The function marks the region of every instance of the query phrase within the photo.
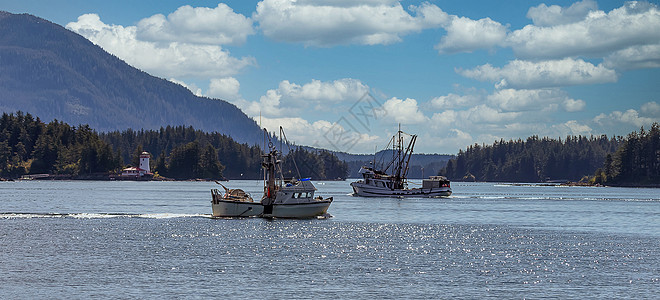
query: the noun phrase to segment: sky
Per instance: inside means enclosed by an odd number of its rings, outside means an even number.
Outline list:
[[[0,9],[14,13],[28,13],[51,21],[81,35],[135,67],[189,88],[195,94],[233,103],[271,132],[283,127],[289,140],[299,144],[353,153],[371,153],[386,146],[390,137],[399,129],[418,136],[415,152],[454,154],[472,144],[490,144],[501,139],[524,139],[533,135],[563,138],[569,135],[624,135],[660,121],[660,9],[658,1],[502,1],[480,0],[451,1],[342,0],[184,1],[152,0],[133,1],[60,0],[0,0]]]

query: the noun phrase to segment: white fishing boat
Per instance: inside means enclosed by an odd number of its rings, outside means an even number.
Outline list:
[[[407,176],[410,161],[417,136],[407,134],[399,130],[397,134],[390,141],[393,149],[392,153],[394,157],[381,169],[375,169],[376,162],[374,157],[373,167],[369,167],[363,166],[359,172],[363,178],[350,184],[353,190],[355,196],[372,197],[449,197],[452,193],[449,180],[443,176],[431,176],[427,179],[423,179],[421,187],[410,188]],[[404,135],[410,136],[410,140],[406,148],[403,147]],[[390,175],[387,170],[392,170]]]
[[[264,194],[259,202],[255,202],[249,194],[239,189],[228,189],[223,186],[226,192],[222,193],[216,189],[211,189],[213,217],[250,217],[254,216],[272,218],[310,218],[325,215],[332,201],[333,197],[325,198],[319,196],[315,197],[316,188],[309,178],[299,179],[283,179],[281,168],[280,152],[269,142],[270,153],[262,155],[262,167],[264,171]]]

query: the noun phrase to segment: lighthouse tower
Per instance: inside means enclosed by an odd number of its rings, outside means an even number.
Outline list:
[[[139,168],[143,170],[147,173],[151,173],[150,170],[149,164],[150,154],[146,151],[141,153],[139,163]]]

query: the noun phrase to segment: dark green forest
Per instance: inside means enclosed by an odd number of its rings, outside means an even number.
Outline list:
[[[191,178],[189,172],[197,173],[197,178],[208,178],[198,172],[183,170],[181,166],[191,164],[184,162],[193,160],[204,152],[208,153],[212,147],[217,153],[217,160],[224,169],[223,173],[226,178],[233,179],[261,179],[261,157],[262,151],[260,147],[237,143],[232,138],[220,133],[207,133],[190,127],[178,126],[174,127],[169,126],[158,130],[127,130],[100,134],[101,139],[107,142],[115,149],[119,149],[123,155],[123,161],[133,161],[133,165],[137,165],[137,157],[143,150],[152,153],[153,170],[166,177],[179,178]],[[299,147],[294,147],[283,159],[283,175],[289,177],[297,177],[296,164],[302,177],[310,177],[315,180],[338,179],[345,179],[348,172],[348,166],[333,154],[327,151],[309,151]],[[207,157],[204,165],[214,165]]]
[[[465,152],[461,150],[455,159],[450,160],[445,168],[440,173],[452,180],[467,181],[532,182],[561,181],[565,180],[587,182],[592,184],[638,186],[660,186],[660,126],[655,122],[648,131],[642,127],[639,132],[632,132],[626,137],[617,137],[609,138],[605,136],[594,137],[570,136],[562,140],[532,136],[526,140],[506,141],[501,140],[490,145],[476,145],[468,147]]]
[[[3,113],[0,119],[0,177],[7,178],[16,178],[28,173],[33,174],[43,173],[82,176],[88,174],[118,170],[121,166],[121,155],[114,152],[109,144],[101,140],[95,131],[88,126],[73,127],[65,123],[55,120],[47,124],[29,114],[19,112],[15,115]]]
[[[607,155],[602,167],[597,170],[590,183],[610,185],[637,186],[660,186],[660,125],[655,122],[647,132],[642,126],[639,132],[633,132],[629,134],[615,153]]]
[[[160,130],[127,130],[99,134],[87,125],[74,126],[55,120],[47,124],[29,114],[19,112],[10,114],[4,113],[0,119],[0,177],[10,179],[17,178],[26,174],[47,174],[67,176],[71,178],[99,178],[99,175],[117,173],[124,167],[138,165],[139,154],[145,151],[152,153],[151,168],[159,176],[177,179],[241,179],[261,179],[261,147],[237,143],[228,136],[218,133],[208,133],[189,127],[182,126],[161,128]],[[302,177],[311,177],[316,180],[346,178],[347,166],[334,155],[326,151],[311,152],[297,147],[283,158],[283,174],[298,177],[297,166]],[[295,158],[297,165],[291,161]]]
[[[446,166],[440,173],[452,180],[467,181],[525,182],[543,182],[551,180],[565,180],[576,181],[580,180],[585,176],[593,175],[596,170],[602,166],[607,155],[616,151],[623,142],[622,137],[609,138],[605,136],[594,137],[570,136],[565,139],[540,138],[536,135],[523,140],[501,140],[490,145],[475,145],[468,147],[465,151],[461,150],[456,157],[448,162]]]

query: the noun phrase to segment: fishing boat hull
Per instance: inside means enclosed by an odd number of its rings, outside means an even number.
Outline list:
[[[351,183],[355,196],[370,197],[449,197],[452,193],[451,188],[447,187],[429,188],[396,189],[393,189],[365,184],[361,182],[355,182]]]
[[[227,201],[221,200],[217,200],[212,203],[212,217],[247,217],[258,216],[262,215],[264,211],[264,207],[261,203],[255,202]]]
[[[311,218],[324,215],[327,211],[332,201],[333,200],[327,200],[325,201],[320,201],[308,203],[286,204],[276,204],[272,205],[272,214],[264,213],[263,217],[290,218]]]
[[[310,218],[325,215],[331,203],[331,199],[327,201],[321,201],[310,203],[288,204],[275,204],[270,207],[270,212],[268,207],[256,202],[222,201],[216,201],[212,206],[213,217],[250,217],[283,218]]]

